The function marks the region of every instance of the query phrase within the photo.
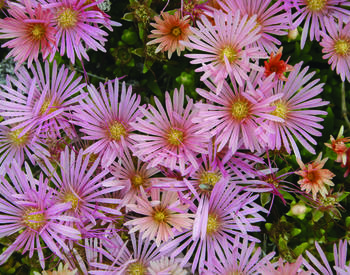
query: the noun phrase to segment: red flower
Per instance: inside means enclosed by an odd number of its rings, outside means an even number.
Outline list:
[[[270,58],[268,61],[264,61],[265,67],[265,75],[266,77],[272,74],[273,73],[275,73],[276,78],[284,81],[288,81],[284,74],[285,72],[289,72],[293,70],[293,66],[292,66],[286,63],[289,61],[286,61],[280,60],[282,56],[282,52],[283,48],[281,47],[277,52],[275,56],[274,53],[271,53]]]

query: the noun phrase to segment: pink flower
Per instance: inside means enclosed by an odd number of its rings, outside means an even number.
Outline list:
[[[249,81],[245,81],[243,86],[237,87],[235,83],[231,83],[233,88],[225,81],[219,95],[200,89],[196,89],[200,95],[208,100],[208,103],[197,103],[196,106],[200,111],[194,121],[202,123],[202,131],[210,131],[216,135],[215,142],[218,146],[218,151],[221,151],[227,144],[229,149],[234,153],[242,146],[252,151],[257,150],[261,150],[261,144],[257,136],[256,132],[259,126],[266,120],[270,120],[283,123],[283,119],[270,114],[275,109],[270,105],[279,99],[282,95],[274,95],[271,97],[263,97],[263,93],[268,93],[272,88],[274,84],[272,80],[273,75],[261,81],[263,73],[258,74],[252,74]],[[207,81],[205,83],[211,91],[215,91],[215,87]]]
[[[104,43],[108,40],[104,37],[109,34],[99,27],[105,27],[112,31],[111,25],[115,23],[106,18],[106,14],[99,10],[93,9],[99,2],[93,1],[88,4],[81,0],[46,0],[50,3],[45,6],[54,12],[54,25],[57,30],[56,36],[56,40],[60,49],[60,55],[62,56],[66,53],[68,57],[73,64],[75,63],[75,55],[80,61],[83,58],[90,60],[86,52],[87,49],[99,50],[105,52]]]
[[[99,91],[92,85],[88,86],[89,96],[80,101],[80,105],[74,108],[73,119],[73,123],[81,127],[80,131],[86,134],[81,139],[95,141],[85,151],[85,153],[92,153],[101,156],[101,166],[106,167],[111,165],[117,156],[121,156],[123,152],[126,148],[130,148],[133,142],[130,138],[130,134],[135,130],[132,124],[140,114],[139,105],[141,100],[139,95],[132,94],[132,88],[130,85],[127,89],[125,82],[122,83],[120,92],[118,79],[115,79],[113,87],[113,81],[109,81],[107,89],[100,83]]]
[[[325,17],[324,22],[327,32],[321,32],[322,40],[319,44],[323,47],[322,52],[326,54],[323,55],[323,59],[328,59],[328,62],[331,66],[332,70],[336,69],[336,72],[341,78],[344,82],[346,78],[349,83],[350,81],[350,25],[349,23],[344,26],[342,20],[338,20],[338,24],[332,19],[329,20]]]
[[[20,250],[24,253],[28,251],[31,258],[36,250],[37,251],[40,263],[43,269],[45,266],[45,260],[41,240],[58,257],[63,258],[63,254],[61,250],[68,251],[69,249],[65,242],[66,239],[75,241],[81,239],[80,232],[72,227],[62,224],[62,222],[75,221],[75,218],[61,214],[70,208],[70,204],[66,203],[56,204],[52,188],[48,184],[48,179],[44,179],[41,173],[39,180],[35,179],[32,174],[28,165],[25,164],[26,172],[22,171],[20,166],[14,162],[11,167],[6,170],[9,181],[3,176],[1,176],[0,190],[2,195],[0,202],[1,211],[0,220],[0,238],[18,233],[15,240],[0,256],[0,264],[4,264],[14,251]]]
[[[11,17],[0,19],[0,39],[12,39],[2,45],[2,47],[7,47],[12,49],[5,58],[13,56],[15,61],[17,62],[16,69],[24,62],[28,59],[28,67],[32,64],[33,60],[38,61],[39,53],[42,53],[42,57],[46,59],[50,53],[52,59],[56,50],[56,43],[55,38],[56,30],[51,22],[53,15],[50,10],[39,4],[32,6],[32,1],[28,0],[24,0],[23,6],[20,4],[11,2],[7,2],[8,8],[7,10]]]
[[[330,102],[324,101],[320,98],[314,98],[322,92],[323,83],[318,84],[319,79],[309,80],[314,76],[315,72],[307,74],[308,66],[301,71],[302,61],[294,66],[294,70],[290,73],[286,82],[281,81],[272,89],[268,90],[266,95],[280,95],[280,98],[270,104],[276,107],[271,114],[284,120],[282,121],[266,121],[266,127],[270,128],[270,132],[266,131],[266,136],[265,140],[270,150],[279,150],[283,147],[289,153],[291,153],[291,146],[297,158],[300,158],[300,153],[294,138],[296,138],[310,153],[316,153],[310,144],[318,143],[311,137],[323,135],[316,129],[324,129],[319,123],[324,120],[317,115],[326,115],[327,112],[320,110],[308,110],[312,108],[317,108],[328,104]]]
[[[189,206],[181,203],[176,192],[169,191],[165,191],[161,193],[159,189],[151,189],[151,201],[148,200],[148,196],[143,192],[141,197],[136,197],[137,204],[132,205],[128,205],[128,208],[137,213],[144,215],[146,217],[135,217],[131,220],[125,223],[124,225],[132,227],[129,233],[132,233],[138,231],[143,232],[142,237],[147,238],[156,242],[157,246],[159,246],[161,242],[166,242],[170,239],[174,238],[174,234],[185,230],[191,228],[193,222],[192,217],[194,215],[186,213]]]
[[[301,269],[301,267],[303,263],[303,257],[299,256],[295,262],[293,263],[284,262],[282,258],[279,258],[277,265],[277,270],[276,267],[276,263],[274,264],[269,262],[263,267],[262,267],[258,270],[259,274],[266,275],[309,275],[314,274],[309,271],[305,271]]]
[[[324,33],[326,28],[324,18],[330,18],[338,20],[344,18],[347,23],[350,15],[350,10],[346,9],[346,6],[350,6],[350,2],[346,0],[289,0],[287,2],[291,5],[290,10],[293,6],[297,11],[292,15],[292,20],[295,20],[293,24],[293,28],[298,27],[304,20],[305,22],[303,28],[301,39],[301,48],[303,48],[305,44],[308,34],[310,34],[310,40],[316,39],[316,41],[320,41],[321,30]]]
[[[155,16],[154,19],[157,23],[149,23],[156,29],[151,31],[152,34],[148,38],[155,38],[147,43],[147,45],[157,44],[160,43],[155,51],[156,53],[160,51],[164,52],[168,51],[168,57],[170,60],[172,53],[176,51],[179,57],[181,52],[185,49],[184,45],[180,44],[180,41],[188,41],[188,36],[191,34],[189,22],[191,20],[188,18],[180,18],[181,16],[180,11],[176,11],[173,15],[166,12],[161,14],[161,16]]]
[[[191,28],[193,35],[189,36],[190,42],[181,42],[190,49],[198,50],[203,53],[186,54],[185,56],[192,59],[191,64],[201,64],[200,68],[196,69],[196,72],[204,72],[201,78],[202,81],[211,78],[217,86],[216,93],[219,94],[222,88],[225,79],[229,76],[237,82],[240,87],[244,84],[244,80],[248,79],[248,72],[252,69],[257,70],[261,70],[258,65],[251,63],[250,58],[254,60],[267,57],[258,47],[251,46],[252,43],[256,42],[259,38],[260,27],[256,27],[256,14],[248,19],[248,15],[241,15],[238,10],[234,13],[226,14],[221,11],[214,11],[213,17],[214,21],[214,25],[204,16],[201,17],[202,22],[197,22],[198,28]]]
[[[289,19],[286,12],[284,11],[284,7],[281,3],[283,1],[277,1],[271,5],[271,1],[259,0],[231,0],[229,1],[218,1],[224,10],[228,13],[235,13],[238,9],[242,17],[247,14],[249,18],[256,15],[256,24],[255,28],[260,27],[259,35],[260,33],[261,35],[260,39],[251,44],[259,46],[262,49],[269,53],[278,51],[276,45],[280,45],[282,43],[274,37],[277,35],[285,35],[287,34],[286,30],[289,29]]]
[[[196,157],[198,153],[204,153],[206,149],[206,145],[210,137],[207,132],[199,134],[202,125],[191,121],[197,114],[194,109],[193,103],[192,99],[188,99],[187,105],[184,109],[184,89],[182,85],[179,91],[175,89],[172,101],[168,92],[166,94],[166,112],[159,100],[155,97],[155,102],[158,110],[150,104],[148,110],[139,108],[145,117],[144,119],[138,118],[136,123],[132,123],[132,126],[142,134],[134,134],[129,137],[136,142],[132,149],[135,155],[145,162],[149,162],[148,167],[154,167],[160,165],[171,169],[179,170],[182,174],[186,173],[185,169],[192,165],[198,169]]]

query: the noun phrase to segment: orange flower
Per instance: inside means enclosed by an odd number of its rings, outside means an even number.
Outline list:
[[[327,169],[322,169],[328,158],[321,160],[322,156],[322,153],[320,153],[316,160],[309,164],[305,165],[298,157],[297,161],[301,169],[301,171],[294,172],[299,175],[303,178],[297,182],[301,185],[301,190],[305,190],[308,194],[311,190],[314,201],[318,192],[324,197],[328,194],[327,186],[325,185],[334,186],[334,184],[331,180],[335,175],[331,171]]]
[[[168,58],[170,59],[173,52],[177,51],[178,56],[185,48],[179,41],[188,41],[188,36],[193,33],[190,30],[190,19],[185,17],[180,19],[180,12],[178,11],[173,15],[166,13],[162,13],[161,16],[157,16],[154,18],[157,23],[150,23],[156,29],[151,31],[153,33],[149,37],[154,39],[147,43],[147,45],[156,44],[160,43],[155,51],[156,53],[160,51],[164,52],[168,50]]]
[[[343,135],[344,130],[344,126],[341,126],[338,135],[336,139],[331,135],[330,138],[331,144],[327,143],[325,143],[325,145],[333,150],[337,155],[337,156],[336,162],[339,162],[345,165],[347,161],[347,152],[348,148],[345,143],[350,142],[350,137],[348,137],[344,138]]]
[[[270,58],[268,61],[264,61],[265,67],[265,75],[266,77],[273,73],[275,73],[276,78],[281,79],[279,80],[287,81],[287,79],[284,74],[285,72],[289,72],[293,70],[293,66],[292,66],[286,63],[289,61],[286,61],[280,60],[282,56],[282,52],[283,48],[281,47],[277,52],[275,56],[274,53],[271,53]]]

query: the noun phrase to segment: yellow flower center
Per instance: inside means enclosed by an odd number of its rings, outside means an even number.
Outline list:
[[[20,137],[19,136],[21,133],[23,129],[16,129],[18,130],[10,131],[8,134],[9,139],[11,140],[14,145],[18,146],[22,146],[26,144],[29,138],[29,134],[28,132]]]
[[[125,128],[120,122],[116,121],[114,123],[109,126],[109,134],[110,138],[116,141],[120,141],[122,136],[124,137],[126,134],[126,130]]]
[[[161,223],[165,222],[166,219],[168,215],[167,211],[163,209],[158,209],[157,211],[156,209],[153,215],[154,220],[159,223]]]
[[[43,213],[38,209],[33,207],[29,207],[25,212],[23,216],[23,223],[28,227],[36,231],[41,228],[41,227],[45,221],[45,217]]]
[[[220,224],[218,220],[218,217],[216,215],[210,214],[208,215],[207,228],[207,233],[210,235],[216,232],[217,232],[218,228],[219,228]]]
[[[173,36],[178,37],[180,34],[181,36],[181,29],[178,27],[174,27],[171,31],[171,32]]]
[[[309,10],[314,11],[318,11],[322,10],[327,3],[327,0],[307,0],[306,2],[309,9]]]
[[[40,23],[33,23],[35,24],[30,24],[29,29],[31,36],[34,40],[40,40],[45,36],[46,30],[44,24]]]
[[[276,106],[276,108],[271,114],[275,116],[279,117],[283,119],[286,119],[289,112],[287,105],[285,102],[279,100],[271,104],[272,106]]]
[[[222,175],[218,172],[209,172],[205,171],[205,173],[204,171],[200,177],[199,182],[202,184],[204,184],[208,185],[215,186],[216,183],[220,180],[221,176]]]
[[[137,174],[131,178],[131,182],[133,186],[138,187],[142,185],[143,185],[144,181],[143,177],[141,175]]]
[[[223,48],[220,53],[220,59],[222,63],[225,63],[225,61],[224,57],[225,55],[231,65],[237,58],[237,51],[231,46],[227,46]]]
[[[64,197],[64,202],[71,202],[72,206],[72,209],[75,210],[78,206],[79,202],[79,198],[71,192],[68,192]]]
[[[76,11],[70,8],[64,8],[59,14],[57,18],[58,23],[61,28],[65,29],[75,27],[78,21],[78,15]]]
[[[307,177],[310,181],[314,181],[316,177],[314,173],[312,171],[307,173]]]
[[[54,103],[53,101],[51,105],[51,103],[52,99],[48,98],[49,99],[45,99],[40,109],[39,113],[42,115],[46,113],[46,114],[50,114],[58,109],[57,107],[58,103],[54,101]],[[47,110],[49,107],[50,105],[50,108],[47,113]]]
[[[239,99],[235,101],[232,106],[231,111],[233,118],[240,121],[247,117],[249,114],[250,109],[249,102],[245,100]]]
[[[336,53],[340,55],[346,56],[350,55],[350,41],[341,39],[337,41],[336,40],[334,47]]]
[[[168,137],[168,141],[171,145],[178,146],[182,143],[184,138],[183,136],[183,132],[179,130],[171,128],[167,136]]]
[[[226,274],[229,275],[243,275],[245,274],[239,271],[232,271]]]
[[[130,264],[129,263],[127,270],[127,274],[130,275],[145,275],[146,273],[147,268],[140,262],[135,262]]]

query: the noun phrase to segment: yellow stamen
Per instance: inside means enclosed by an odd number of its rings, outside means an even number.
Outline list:
[[[140,262],[135,262],[130,264],[129,263],[127,270],[127,274],[130,275],[145,275],[147,270],[145,266]]]
[[[168,137],[168,141],[171,145],[178,146],[182,143],[184,138],[183,136],[183,132],[179,130],[171,128],[167,136]]]
[[[250,109],[249,102],[243,99],[237,99],[233,104],[231,109],[233,118],[240,121],[247,117],[249,114]]]
[[[206,171],[201,174],[199,181],[201,184],[205,184],[213,186],[220,180],[221,176],[221,174],[217,172],[208,172]]]
[[[72,209],[75,210],[78,206],[79,202],[79,198],[71,192],[68,192],[64,197],[64,202],[71,202],[72,205]]]
[[[219,218],[215,215],[211,214],[208,215],[207,228],[207,233],[210,235],[216,232],[217,232],[218,229],[220,225],[218,219]]]
[[[33,207],[29,207],[25,212],[23,216],[23,223],[28,227],[36,231],[41,228],[41,227],[45,221],[45,217],[43,213],[38,209]]]
[[[222,63],[225,63],[224,57],[225,55],[228,60],[231,65],[237,58],[237,52],[234,48],[230,46],[225,46],[221,51],[219,56]]]
[[[45,99],[39,112],[41,115],[45,114],[47,112],[47,114],[50,114],[58,109],[58,107],[57,109],[58,103],[54,101],[55,102],[50,102],[53,100],[49,98],[47,99]],[[47,110],[49,107],[50,105],[50,110],[49,108],[48,113]]]
[[[131,182],[133,186],[138,187],[142,185],[143,185],[144,181],[143,177],[141,175],[137,174],[131,178]]]
[[[276,108],[271,114],[275,116],[279,117],[283,119],[286,119],[288,115],[289,112],[288,107],[286,103],[280,100],[275,102],[274,102],[270,105],[275,106],[276,106]]]
[[[171,31],[171,32],[173,36],[178,37],[180,34],[181,36],[181,29],[178,27],[174,27]]]
[[[124,126],[119,122],[115,121],[114,123],[109,126],[109,134],[110,138],[116,141],[120,141],[122,136],[124,137],[126,134],[126,130]]]
[[[336,53],[343,56],[347,56],[350,55],[350,40],[345,40],[339,39],[341,40],[336,41],[334,47]]]
[[[309,10],[314,11],[319,11],[323,9],[327,2],[327,0],[307,0],[306,2],[309,9]]]
[[[29,29],[31,36],[34,40],[40,40],[45,36],[46,30],[44,24],[40,23],[33,23],[35,24],[30,24]]]
[[[18,130],[10,131],[8,134],[9,139],[11,140],[14,145],[18,146],[22,146],[26,144],[29,138],[29,134],[28,132],[23,135],[20,138],[19,136],[21,133],[23,129],[16,129]]]
[[[57,18],[58,24],[60,27],[65,29],[75,27],[78,21],[78,15],[76,11],[70,8],[65,8],[59,13]]]
[[[167,218],[168,214],[166,210],[156,210],[153,215],[154,220],[159,223],[165,222],[166,218]]]

